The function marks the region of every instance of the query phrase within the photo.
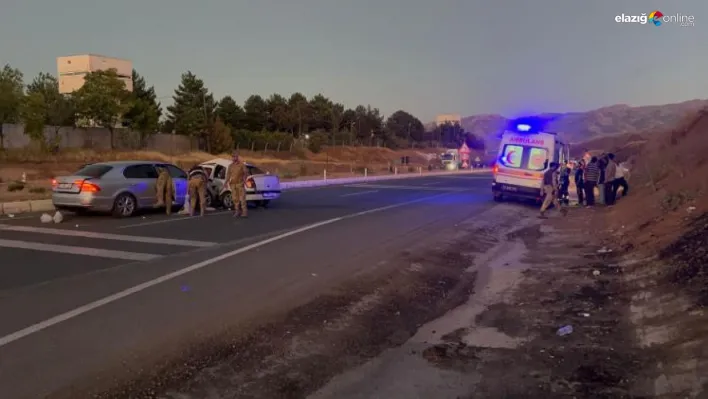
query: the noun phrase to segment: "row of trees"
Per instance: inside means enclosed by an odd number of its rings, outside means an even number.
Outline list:
[[[84,86],[70,95],[60,95],[57,78],[43,72],[25,86],[22,72],[7,65],[0,72],[0,123],[23,123],[27,134],[34,140],[50,146],[43,134],[45,126],[55,126],[57,135],[59,126],[78,126],[89,122],[108,129],[113,136],[116,127],[123,126],[139,133],[143,140],[158,131],[195,137],[211,152],[229,151],[236,141],[252,132],[271,132],[307,143],[312,149],[328,144],[381,145],[393,148],[428,142],[448,146],[458,146],[465,142],[473,148],[483,149],[483,141],[466,132],[458,125],[446,124],[427,131],[421,120],[401,109],[385,119],[377,108],[362,105],[349,109],[320,94],[309,99],[299,92],[286,97],[276,93],[266,98],[253,94],[240,106],[230,95],[217,100],[201,79],[191,72],[183,73],[179,87],[174,92],[172,105],[166,107],[165,119],[153,86],[148,85],[143,77],[133,70],[133,91],[129,92],[115,70],[91,72],[86,75]],[[2,148],[2,130],[0,130],[0,148]]]

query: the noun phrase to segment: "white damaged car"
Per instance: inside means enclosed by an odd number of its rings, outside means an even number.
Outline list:
[[[281,194],[281,189],[279,177],[262,170],[251,164],[245,163],[248,173],[248,177],[246,183],[246,199],[248,204],[251,205],[267,207],[271,201],[279,198]],[[208,186],[206,203],[208,207],[217,207],[222,206],[228,209],[233,209],[233,204],[230,191],[225,184],[226,172],[232,161],[227,159],[218,158],[200,164],[206,171],[210,180]]]

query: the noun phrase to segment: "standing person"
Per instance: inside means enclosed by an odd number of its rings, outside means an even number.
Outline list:
[[[564,216],[568,210],[562,208],[558,198],[559,192],[558,181],[556,177],[559,167],[559,163],[553,162],[549,165],[549,169],[543,174],[543,188],[544,200],[540,210],[540,217],[545,219],[545,212],[552,203]]]
[[[234,205],[234,216],[247,217],[248,210],[247,206],[245,184],[248,176],[248,172],[245,165],[241,162],[237,152],[233,152],[232,159],[232,163],[229,167],[226,174],[226,180],[232,195],[232,201]]]
[[[590,161],[587,165],[584,170],[584,185],[586,201],[587,207],[591,207],[595,205],[595,189],[597,186],[600,176],[600,170],[597,157],[592,157]]]
[[[175,195],[174,183],[166,167],[162,166],[157,166],[158,176],[156,184],[156,202],[155,207],[157,208],[165,206],[167,215],[171,215],[172,206]]]
[[[615,161],[615,156],[612,152],[607,155],[607,161],[605,173],[605,201],[606,205],[610,206],[614,205],[616,196],[615,181],[615,176],[617,172],[617,165]]]
[[[578,198],[578,205],[582,206],[585,202],[584,187],[584,174],[585,162],[584,160],[580,160],[576,168],[574,176],[574,180],[576,187],[576,191]]]
[[[197,203],[197,197],[199,200],[200,215],[204,216],[206,205],[206,191],[208,178],[206,173],[203,168],[197,165],[190,169],[188,173],[188,191],[190,199],[190,209],[189,215],[193,217]]]
[[[605,205],[605,182],[606,174],[605,174],[607,163],[607,158],[605,153],[603,153],[598,160],[597,164],[599,168],[600,173],[598,183],[598,193],[597,202],[601,205]]]
[[[625,164],[626,163],[622,163],[617,166],[617,171],[615,175],[614,187],[614,196],[616,199],[618,190],[621,186],[622,190],[622,198],[628,194],[629,187],[628,185],[629,171]]]
[[[560,181],[559,196],[560,202],[566,205],[570,204],[569,203],[569,196],[570,174],[570,169],[567,165],[563,165],[560,169],[560,173],[559,180]]]

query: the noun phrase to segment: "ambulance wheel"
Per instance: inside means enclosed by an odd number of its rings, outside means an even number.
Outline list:
[[[495,193],[493,198],[495,202],[503,202],[503,195],[499,193]]]

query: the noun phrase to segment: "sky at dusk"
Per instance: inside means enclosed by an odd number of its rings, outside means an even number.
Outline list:
[[[21,69],[29,82],[38,72],[56,73],[56,56],[93,53],[133,60],[134,68],[153,85],[166,105],[183,72],[192,70],[218,98],[229,93],[240,103],[253,93],[268,96],[275,92],[286,95],[298,91],[308,96],[321,93],[349,107],[369,103],[388,115],[401,108],[427,122],[440,113],[478,114],[499,112],[509,117],[531,112],[578,111],[619,103],[634,105],[659,104],[708,97],[708,0],[659,1],[503,0],[249,0],[133,0],[111,1],[67,0],[60,1],[4,0],[0,17],[0,62]],[[615,16],[648,14],[657,9],[665,15],[694,16],[694,27],[615,22]]]

